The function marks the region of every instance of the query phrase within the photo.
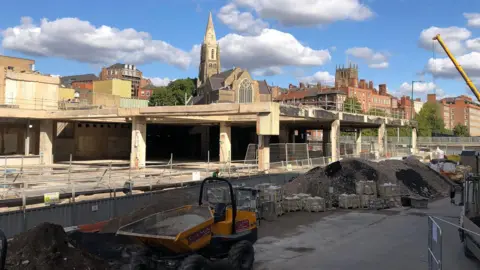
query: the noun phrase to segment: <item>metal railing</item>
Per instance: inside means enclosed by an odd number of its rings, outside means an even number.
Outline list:
[[[406,114],[404,110],[396,108],[392,108],[387,105],[383,106],[375,105],[370,105],[367,109],[359,103],[350,103],[342,101],[309,101],[289,100],[287,101],[279,101],[280,104],[284,105],[288,105],[300,107],[311,108],[317,108],[330,111],[351,113],[358,114],[392,118],[399,119],[406,119]]]

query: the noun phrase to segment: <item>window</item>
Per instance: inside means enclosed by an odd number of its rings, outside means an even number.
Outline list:
[[[244,79],[241,83],[239,87],[237,99],[238,104],[239,103],[252,103],[253,101],[253,96],[252,98],[253,91],[251,82],[248,79]]]
[[[146,96],[150,96],[151,92],[150,94],[150,91],[146,91]]]
[[[211,58],[212,60],[215,59],[215,51],[213,48],[211,51]]]
[[[145,92],[143,91],[141,91],[141,96],[145,96]]]
[[[8,66],[8,70],[13,70],[14,68],[12,66]]]
[[[209,65],[209,68],[212,68],[212,63],[209,63],[208,67]]]

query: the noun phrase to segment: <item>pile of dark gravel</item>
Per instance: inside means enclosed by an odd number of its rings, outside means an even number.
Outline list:
[[[63,269],[67,270],[76,269],[81,270],[85,269],[96,270],[100,270],[109,269],[109,266],[102,260],[82,250],[74,248],[69,244],[67,235],[62,226],[49,223],[44,223],[35,227],[24,233],[17,235],[9,244],[7,254],[6,268],[10,270],[52,270]]]
[[[327,202],[334,203],[334,198],[341,194],[355,194],[355,183],[359,181],[373,181],[380,185],[387,183],[398,184],[400,191],[400,195],[413,195],[434,198],[448,195],[450,187],[448,180],[419,161],[410,159],[404,160],[388,160],[380,162],[376,162],[360,159],[353,158],[339,161],[334,170],[317,167],[304,174],[299,176],[289,183],[285,184],[285,191],[287,194],[306,193],[327,198]],[[329,196],[328,192],[329,187],[333,187],[333,196]]]

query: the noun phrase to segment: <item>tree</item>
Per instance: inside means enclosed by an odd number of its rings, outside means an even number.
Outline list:
[[[166,86],[161,87],[157,87],[153,89],[153,94],[150,100],[149,106],[164,106],[185,105],[185,96],[188,98],[193,95],[195,91],[196,79],[194,78],[187,78],[185,79],[179,79],[171,82]]]
[[[443,117],[440,113],[441,111],[438,104],[434,103],[425,103],[419,113],[416,115],[415,119],[418,123],[418,135],[424,137],[431,137],[433,133],[445,133],[445,127]]]
[[[149,106],[170,106],[175,105],[176,101],[176,99],[171,90],[166,87],[159,87],[154,89],[153,95],[151,97],[149,101]]]
[[[385,117],[386,116],[386,112],[383,110],[375,108],[373,108],[369,110],[368,113],[370,115]]]
[[[344,106],[344,110],[345,112],[356,113],[362,113],[362,106],[361,104],[356,97],[349,97],[348,99],[347,97],[343,104]]]
[[[468,137],[469,135],[468,127],[459,123],[454,127],[453,131],[454,135],[460,137]]]

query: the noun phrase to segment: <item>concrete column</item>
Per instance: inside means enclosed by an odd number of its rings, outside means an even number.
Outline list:
[[[362,149],[362,134],[361,129],[357,129],[355,135],[355,139],[356,147],[355,154],[356,156],[360,156]]]
[[[27,123],[25,128],[24,139],[24,155],[27,156],[30,154],[30,120],[27,120]]]
[[[145,168],[146,164],[146,125],[147,125],[145,117],[133,117],[132,122],[131,148],[130,163],[130,168],[138,169]]]
[[[53,150],[54,128],[54,121],[52,120],[40,120],[40,127],[39,150],[43,165],[52,165],[53,163]]]
[[[412,154],[416,154],[417,152],[417,128],[413,127],[412,130],[412,150],[411,148]]]
[[[258,166],[260,171],[263,171],[268,172],[268,171],[270,167],[270,146],[269,148],[270,136],[268,135],[259,135],[258,140],[259,144],[258,145]]]
[[[228,123],[222,122],[220,124],[220,143],[219,147],[220,157],[220,162],[223,163],[231,161],[231,127]]]
[[[339,156],[339,152],[340,132],[340,120],[336,120],[332,122],[330,132],[331,151],[332,161],[338,161],[340,157]]]
[[[327,157],[331,156],[331,148],[329,147],[330,139],[330,129],[325,129],[325,127],[322,131],[322,142],[323,156]]]
[[[383,156],[386,152],[386,150],[387,150],[385,146],[386,144],[386,127],[385,123],[382,123],[378,131],[378,139],[379,155]]]

